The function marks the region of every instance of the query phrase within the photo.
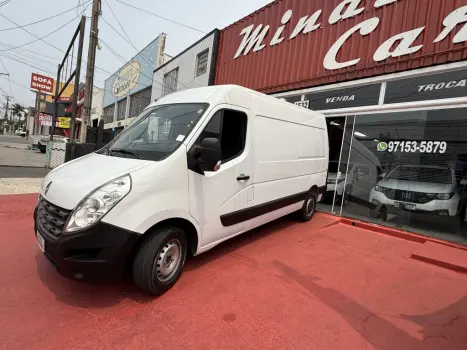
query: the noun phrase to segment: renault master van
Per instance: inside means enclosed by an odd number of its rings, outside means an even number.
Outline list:
[[[122,275],[129,270],[135,282],[142,290],[157,295],[167,291],[181,276],[187,254],[198,255],[233,237],[293,212],[306,222],[313,217],[317,203],[325,192],[328,162],[328,138],[324,116],[248,89],[236,86],[214,86],[173,93],[148,106],[137,121],[101,150],[61,165],[48,174],[41,185],[37,206],[34,212],[35,234],[39,247],[61,274],[79,279]]]

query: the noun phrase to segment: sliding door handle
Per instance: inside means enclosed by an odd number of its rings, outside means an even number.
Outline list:
[[[242,174],[241,175],[237,177],[237,181],[246,181],[250,179],[250,176]]]

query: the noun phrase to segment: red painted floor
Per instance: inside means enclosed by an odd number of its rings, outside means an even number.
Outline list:
[[[141,349],[145,348],[186,349],[424,349],[467,349],[467,275],[430,265],[410,258],[411,254],[420,248],[420,243],[411,242],[339,223],[328,216],[318,214],[310,224],[301,224],[287,218],[246,234],[187,262],[186,270],[178,284],[163,297],[152,299],[140,293],[131,283],[115,285],[90,285],[60,277],[40,252],[33,237],[31,216],[36,196],[0,196],[0,349],[104,349]]]

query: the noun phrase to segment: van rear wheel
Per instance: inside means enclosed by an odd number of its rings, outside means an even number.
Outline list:
[[[155,295],[161,295],[172,287],[182,274],[187,253],[187,241],[185,232],[181,229],[177,227],[165,227],[157,229],[150,233],[146,233],[150,235],[144,240],[139,249],[133,263],[133,280],[138,287],[145,292]]]
[[[317,200],[317,195],[313,192],[309,192],[305,200],[301,210],[297,212],[298,216],[300,220],[306,222],[311,220],[316,210]]]

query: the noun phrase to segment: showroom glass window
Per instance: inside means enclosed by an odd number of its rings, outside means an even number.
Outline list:
[[[340,172],[337,180],[332,179],[331,172],[328,176],[328,188],[331,181],[338,194],[327,196],[331,198],[328,209],[333,205],[333,213],[390,226],[461,244],[467,244],[466,226],[467,178],[467,108],[455,108],[352,116],[332,120],[340,126],[333,125],[334,139],[341,141],[341,152],[330,155],[331,161],[337,161],[346,169],[351,165],[347,172]],[[336,127],[341,131],[341,138],[337,137]]]

